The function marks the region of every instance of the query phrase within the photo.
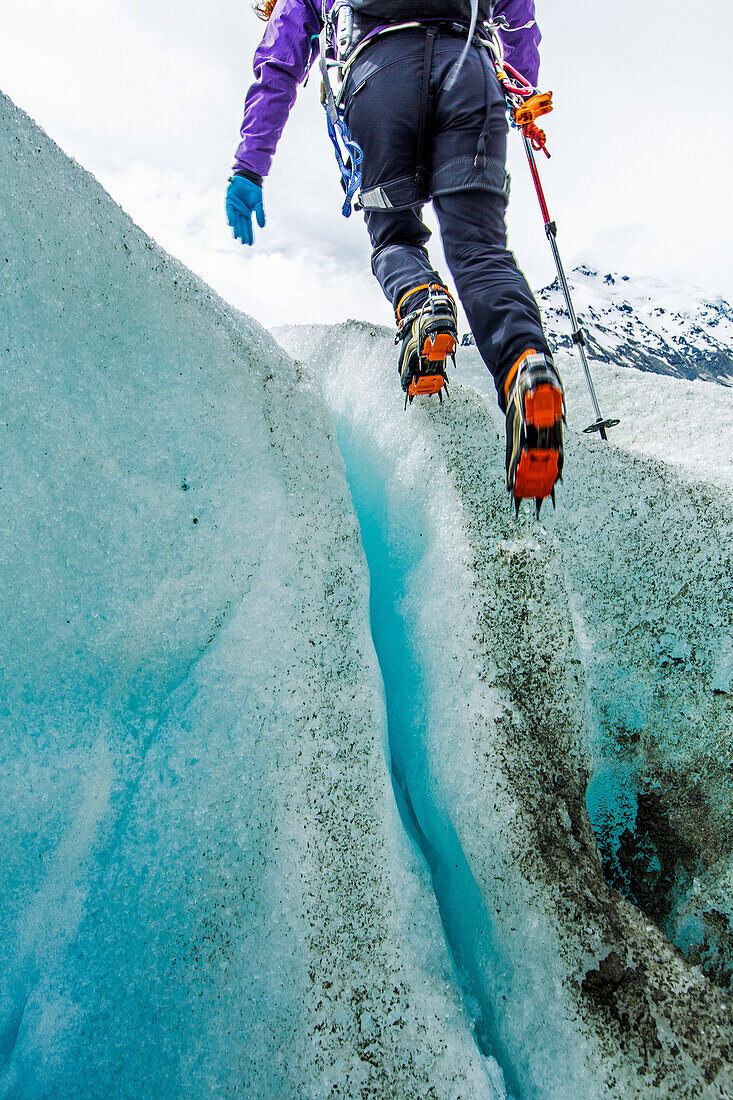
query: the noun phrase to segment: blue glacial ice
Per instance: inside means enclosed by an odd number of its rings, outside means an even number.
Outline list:
[[[261,329],[231,309],[140,232],[99,187],[4,98],[0,103],[3,436],[0,665],[2,669],[0,1096],[18,1097],[430,1095],[500,1097],[505,1093],[497,1063],[477,1050],[426,872],[404,833],[394,802],[387,759],[384,696],[369,630],[367,576],[360,539],[329,418],[311,375],[296,368]]]
[[[496,1053],[511,1089],[521,1096],[636,1095],[642,1081],[644,1095],[725,1095],[727,1072],[724,1050],[731,1003],[678,957],[646,918],[607,889],[585,805],[586,783],[592,775],[590,806],[599,834],[604,766],[609,827],[619,834],[635,814],[637,770],[627,761],[624,769],[599,747],[600,666],[594,647],[599,623],[578,613],[589,580],[584,574],[586,541],[596,539],[595,563],[624,548],[622,538],[578,528],[572,507],[586,507],[590,521],[602,522],[608,506],[596,491],[602,449],[569,432],[568,445],[577,487],[566,511],[514,523],[501,484],[503,431],[491,397],[454,384],[449,403],[415,405],[405,414],[394,397],[395,369],[389,334],[352,323],[331,328],[281,330],[277,335],[285,348],[315,365],[335,422],[367,553],[372,583],[372,627],[387,690],[393,766],[406,820],[430,865],[449,945],[457,961],[467,1003],[476,1004],[476,1040]],[[670,1037],[685,1027],[678,1015],[681,989],[686,991],[685,1009],[708,1015],[719,1048],[700,1073],[691,1070]],[[666,471],[614,450],[613,507],[624,508],[630,465],[645,469],[653,498]],[[669,472],[665,481],[675,494],[669,508],[695,506],[697,490]],[[711,489],[722,556],[725,549],[724,504]],[[618,695],[619,711],[633,708],[634,689]],[[637,528],[630,538],[653,543],[656,532]],[[657,1084],[649,1068],[649,1048],[658,1049]],[[702,618],[717,598],[712,584]]]
[[[679,769],[697,702],[727,704],[724,642],[700,649],[701,628],[715,601],[670,591],[685,613],[657,629],[662,588],[645,575],[628,597],[623,579],[654,542],[658,528],[630,522],[628,539],[607,536],[585,568],[575,550],[589,543],[606,508],[642,517],[659,512],[671,562],[675,514],[684,516],[687,543],[715,549],[696,571],[707,580],[728,545],[718,488],[700,489],[647,458],[614,449],[607,504],[598,498],[600,447],[568,433],[576,486],[556,516],[512,521],[501,482],[501,422],[482,387],[456,387],[449,403],[399,407],[390,336],[361,324],[281,332],[276,343],[146,238],[102,190],[5,99],[0,98],[2,428],[5,440],[0,495],[6,535],[0,547],[2,710],[0,1077],[1,1097],[151,1096],[534,1098],[731,1095],[731,997],[676,951],[651,918],[608,887],[586,805],[588,777],[614,844],[638,821],[639,794],[655,796],[669,758]],[[675,879],[668,935],[693,948],[727,867],[725,851],[690,883]],[[724,770],[722,711],[705,709],[714,726],[694,762],[702,776],[716,737]],[[689,669],[681,717],[658,707],[680,667]],[[698,807],[692,846],[700,861],[718,818]],[[623,730],[654,733],[642,765],[632,737],[613,737]],[[39,156],[58,184],[52,208],[38,173]],[[642,654],[657,654],[648,671],[623,675]],[[641,623],[630,649],[620,643],[633,613]],[[696,660],[711,678],[702,693]]]

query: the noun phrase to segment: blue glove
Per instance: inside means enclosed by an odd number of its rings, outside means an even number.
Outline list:
[[[235,238],[240,240],[244,244],[253,245],[253,232],[251,218],[253,211],[256,216],[258,224],[262,229],[265,225],[265,217],[262,188],[252,181],[243,176],[234,175],[231,180],[226,194],[226,210],[228,222],[232,229]]]

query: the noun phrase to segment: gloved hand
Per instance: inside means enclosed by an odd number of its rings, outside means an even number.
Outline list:
[[[256,216],[258,224],[262,229],[265,225],[265,217],[262,187],[243,176],[236,175],[231,178],[226,197],[226,210],[228,222],[232,229],[235,238],[240,240],[244,244],[253,245],[253,232],[251,218],[253,211]]]

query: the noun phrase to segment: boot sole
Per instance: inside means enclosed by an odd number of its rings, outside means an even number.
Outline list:
[[[425,374],[413,379],[410,383],[407,391],[408,397],[431,395],[440,392],[446,384],[446,379],[444,375],[440,374]]]
[[[541,501],[551,495],[559,475],[559,453],[562,419],[562,395],[560,390],[548,383],[543,383],[525,394],[525,421],[527,429],[527,436],[515,474],[513,494],[516,500],[529,498]]]
[[[425,339],[421,354],[421,361],[434,365],[434,372],[427,371],[416,376],[414,374],[406,392],[409,397],[432,395],[441,391],[447,385],[447,379],[445,375],[445,361],[448,356],[454,354],[457,345],[455,337],[449,333],[437,333],[434,337],[429,336]]]

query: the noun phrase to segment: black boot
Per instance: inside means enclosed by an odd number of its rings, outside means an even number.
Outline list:
[[[437,283],[424,287],[418,287],[403,297],[397,309],[397,319],[398,331],[395,343],[402,342],[398,366],[402,388],[406,395],[405,403],[413,401],[414,396],[438,393],[441,399],[443,389],[447,393],[446,359],[450,354],[455,364],[455,350],[457,342],[457,318],[455,301],[446,288]],[[401,317],[401,307],[411,296],[427,289],[427,296],[421,305],[405,316]]]
[[[536,501],[538,515],[543,500],[549,496],[554,501],[554,486],[561,477],[563,465],[563,416],[564,396],[561,382],[551,357],[544,353],[537,353],[532,348],[519,357],[509,373],[505,387],[507,404],[506,423],[507,442],[506,453],[507,486],[514,499],[518,513],[520,499],[532,498]]]

